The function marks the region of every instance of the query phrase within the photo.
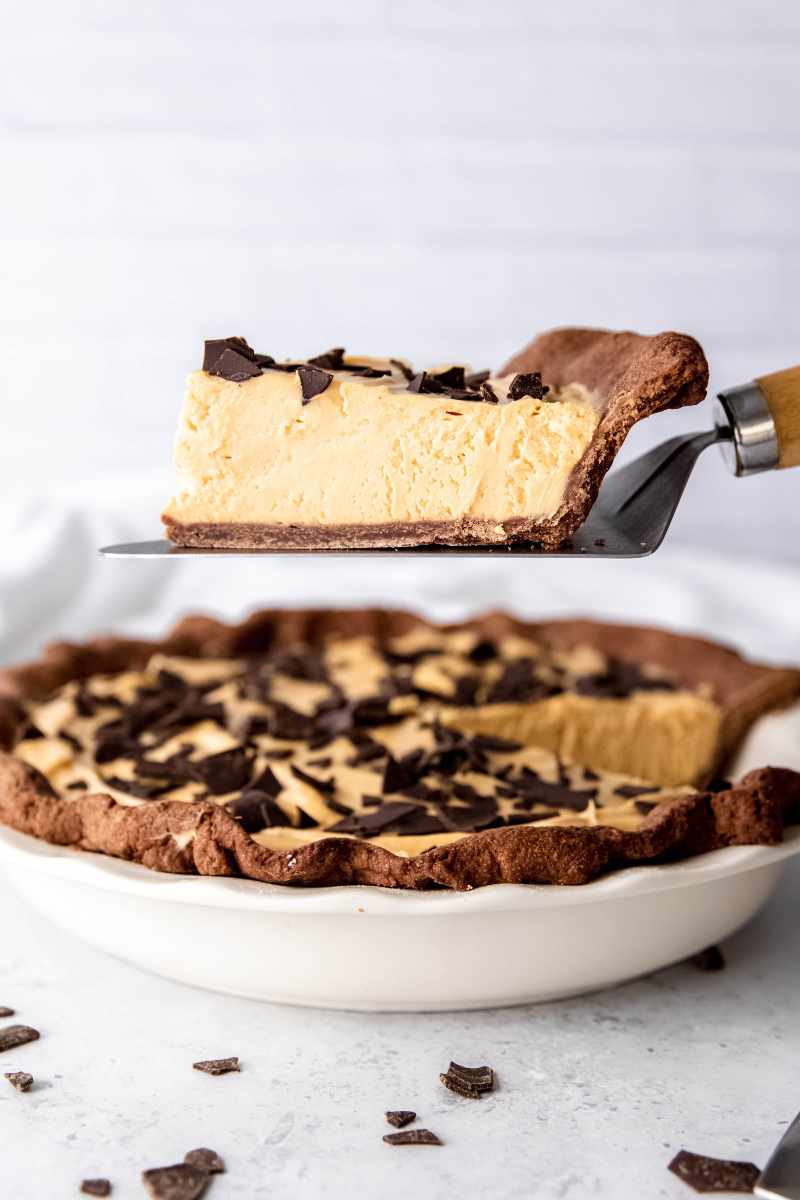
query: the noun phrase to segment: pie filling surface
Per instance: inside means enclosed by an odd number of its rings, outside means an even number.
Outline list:
[[[63,798],[103,792],[125,807],[158,801],[207,802],[223,807],[255,841],[274,851],[290,850],[324,838],[365,839],[405,858],[461,839],[473,832],[507,826],[607,826],[633,832],[660,800],[683,790],[678,779],[660,783],[590,763],[598,743],[577,744],[573,716],[583,706],[585,728],[593,728],[592,714],[606,717],[605,731],[647,727],[653,703],[696,724],[706,718],[708,738],[715,732],[714,706],[707,697],[679,688],[663,669],[620,662],[585,646],[559,652],[518,636],[486,641],[474,632],[419,629],[380,646],[368,636],[331,639],[321,649],[285,648],[253,658],[196,659],[155,655],[145,668],[69,682],[43,703],[31,704],[14,748],[15,755],[40,770]],[[536,745],[536,724],[520,717],[544,713],[545,739],[558,732],[554,746]],[[576,752],[568,757],[561,752],[566,742]]]

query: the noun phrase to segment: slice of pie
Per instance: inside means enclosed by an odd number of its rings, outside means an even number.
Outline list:
[[[362,358],[335,349],[304,362],[280,362],[254,351],[241,337],[207,341],[203,369],[190,375],[176,441],[177,491],[162,515],[169,539],[184,546],[309,549],[535,541],[556,548],[585,520],[605,474],[635,421],[663,409],[694,404],[705,396],[709,371],[701,347],[689,336],[672,332],[651,336],[565,328],[540,337],[495,377],[454,365],[418,373],[399,359]]]
[[[39,663],[3,672],[0,727],[9,752],[0,755],[0,819],[17,829],[56,842],[132,859],[161,870],[227,875],[303,885],[357,882],[406,887],[470,887],[496,882],[582,883],[606,870],[745,842],[777,842],[800,801],[800,775],[766,768],[735,784],[717,780],[699,792],[692,779],[719,766],[756,713],[792,699],[800,690],[799,673],[749,664],[727,649],[674,634],[577,622],[524,624],[497,613],[459,626],[436,627],[410,614],[366,611],[258,613],[237,627],[191,617],[159,643],[105,639],[81,646],[56,644]],[[704,728],[703,754],[681,756],[691,724]],[[614,766],[607,765],[608,743],[617,741]],[[661,749],[647,764],[653,739]]]

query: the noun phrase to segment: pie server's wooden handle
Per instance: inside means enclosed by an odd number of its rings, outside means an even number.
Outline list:
[[[800,467],[800,365],[760,377],[756,381],[763,395],[775,425],[778,445],[778,468]]]

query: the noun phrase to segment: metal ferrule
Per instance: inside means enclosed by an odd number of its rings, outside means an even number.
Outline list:
[[[779,460],[779,447],[774,421],[762,392],[755,381],[720,392],[715,417],[716,428],[732,432],[732,437],[720,443],[722,452],[731,470],[738,476],[749,475],[776,468]]]

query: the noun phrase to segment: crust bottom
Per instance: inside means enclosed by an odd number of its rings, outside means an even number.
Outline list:
[[[67,801],[58,796],[41,773],[9,754],[0,757],[0,819],[13,828],[52,843],[108,854],[165,872],[247,878],[270,883],[306,886],[357,884],[420,890],[439,888],[466,890],[495,883],[584,884],[610,869],[675,860],[732,845],[780,843],[786,823],[800,816],[800,775],[790,770],[767,768],[748,774],[739,785],[719,793],[698,793],[663,801],[633,833],[606,827],[523,827],[489,830],[406,859],[359,839],[327,838],[290,852],[275,853],[253,841],[228,814],[212,805],[157,801],[136,807],[121,806],[106,794],[90,795]]]
[[[456,521],[321,525],[238,523],[230,522],[182,523],[165,514],[162,518],[169,541],[181,546],[199,548],[314,550],[370,548],[394,549],[432,545],[462,546],[467,545],[506,545],[535,542],[548,549],[557,549],[579,524],[568,519],[540,521],[524,518],[493,521],[468,518]]]

